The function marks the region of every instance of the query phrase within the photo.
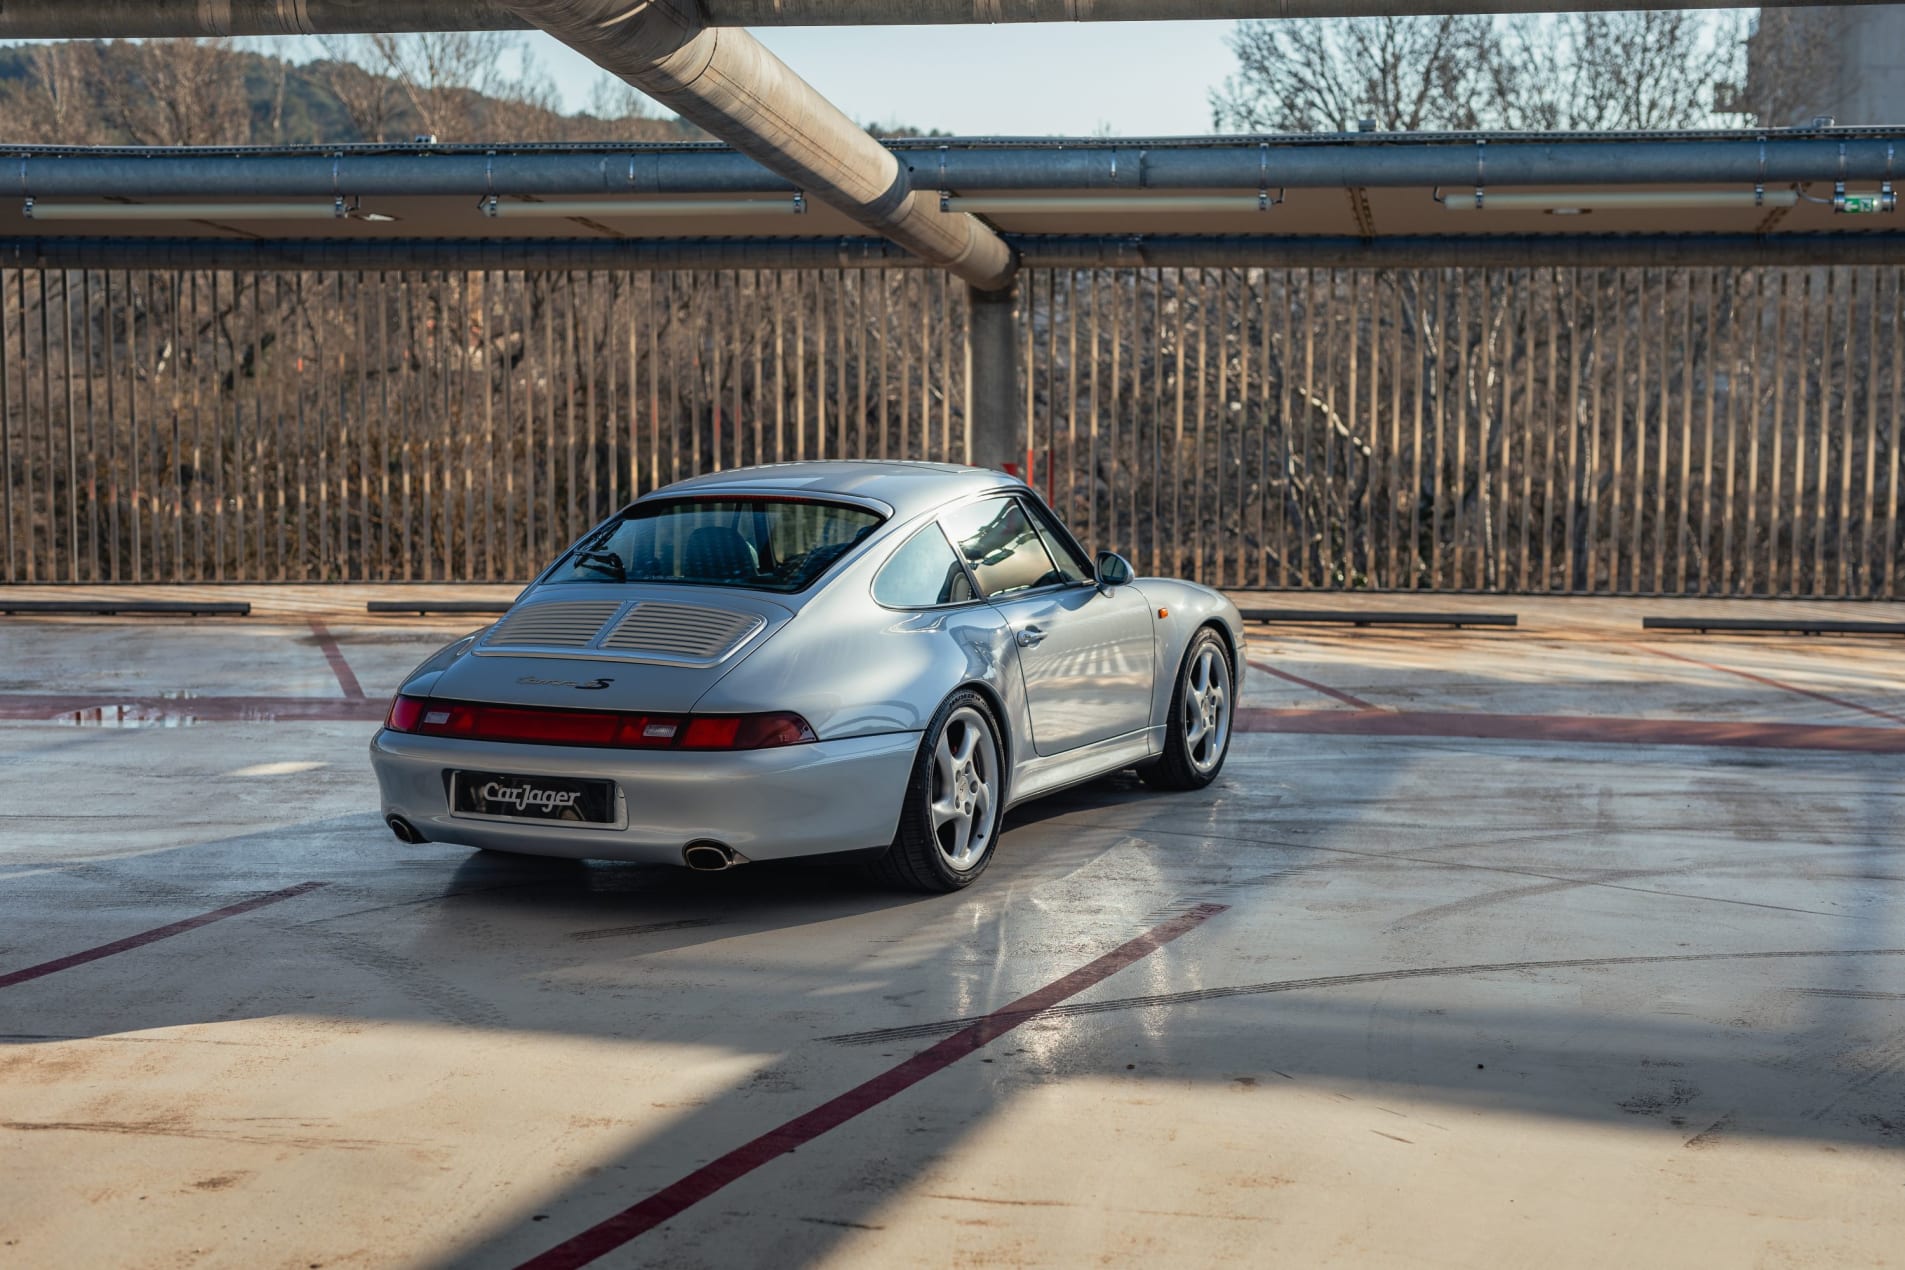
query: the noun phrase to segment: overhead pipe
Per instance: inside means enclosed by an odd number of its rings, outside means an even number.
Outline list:
[[[1905,233],[1893,232],[1756,234],[1598,234],[1436,235],[1379,237],[1219,235],[1093,236],[1019,236],[1012,238],[1026,269],[1125,268],[1417,268],[1565,266],[1600,267],[1692,267],[1894,265],[1905,262]]]
[[[1263,235],[1009,235],[1026,269],[1183,268],[1627,266],[1723,267],[1905,264],[1905,232],[1869,232],[1696,235],[1610,234],[1431,235],[1378,238]],[[924,262],[882,238],[805,239],[292,239],[0,237],[0,268],[366,272],[410,270],[489,271],[876,269],[923,267]]]
[[[636,271],[882,269],[924,266],[918,258],[883,238],[711,238],[707,239],[601,238],[518,239],[494,237],[451,239],[265,239],[47,236],[0,238],[0,268],[286,271],[321,270],[351,272],[411,270],[474,271],[557,271],[607,269]]]
[[[1381,141],[1318,137],[1126,140],[1116,144],[964,141],[882,147],[828,107],[832,127],[852,127],[851,162],[879,171],[855,188],[877,186],[884,172],[921,193],[1258,191],[1264,187],[1315,188],[1475,187],[1481,186],[1730,185],[1737,189],[1821,181],[1876,182],[1905,175],[1905,128],[1841,130],[1819,135],[1743,134],[1603,138],[1500,135],[1458,138],[1393,133]],[[478,147],[343,146],[294,152],[22,147],[0,149],[0,189],[41,197],[201,198],[374,196],[561,197],[793,193],[805,178],[769,170],[739,147],[634,145],[500,150]],[[845,166],[825,155],[811,156],[815,168]]]
[[[1011,250],[994,231],[971,215],[940,210],[935,195],[914,192],[896,157],[744,30],[706,25],[696,0],[651,0],[632,6],[624,0],[510,0],[511,7],[542,29],[820,201],[980,289],[1008,288],[1016,267]]]
[[[1169,19],[1314,18],[1618,10],[1632,7],[1632,0],[702,0],[701,7],[710,26],[862,26],[1131,21]],[[129,0],[0,0],[0,38],[141,38],[521,29],[531,24],[495,0]],[[1732,7],[1731,0],[1665,0],[1658,8],[1703,9]],[[1762,7],[1788,7],[1816,0],[1766,0]],[[1884,3],[1888,0],[1844,0],[1849,4]]]

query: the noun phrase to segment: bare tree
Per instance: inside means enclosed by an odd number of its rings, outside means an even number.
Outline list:
[[[31,52],[31,75],[0,87],[0,118],[6,121],[6,139],[24,142],[58,142],[70,144],[96,144],[111,139],[96,107],[94,92],[101,79],[99,45],[77,41],[37,45]]]
[[[448,139],[468,139],[478,115],[478,98],[494,89],[503,80],[499,62],[512,47],[512,38],[501,32],[464,32],[400,35],[378,34],[368,37],[372,49],[395,80],[422,132]]]
[[[1657,129],[1715,124],[1716,94],[1740,65],[1740,48],[1731,24],[1682,10],[1528,16],[1509,19],[1469,16],[1392,17],[1295,23],[1270,20],[1239,23],[1230,40],[1239,68],[1211,97],[1214,124],[1229,130],[1331,130],[1368,118],[1384,130],[1534,129]]]
[[[374,46],[361,37],[322,37],[321,43],[327,55],[325,59],[311,63],[308,70],[336,99],[358,140],[372,142],[384,141],[403,106],[398,84],[389,76],[366,67],[383,64]]]
[[[220,39],[155,39],[137,42],[117,41],[106,47],[107,66],[97,85],[105,117],[135,143],[146,145],[205,145],[249,141],[251,112],[241,59],[232,55]]]
[[[1214,123],[1219,129],[1249,131],[1302,131],[1353,128],[1357,119],[1372,119],[1384,130],[1460,129],[1478,126],[1475,102],[1485,94],[1472,51],[1485,42],[1488,18],[1446,15],[1437,17],[1352,19],[1307,22],[1251,21],[1238,23],[1229,41],[1239,69],[1211,97]]]

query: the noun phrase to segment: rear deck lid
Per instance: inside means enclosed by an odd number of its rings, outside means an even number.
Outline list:
[[[790,609],[759,596],[726,588],[651,587],[586,585],[541,587],[516,605],[476,641],[471,656],[460,659],[436,681],[435,697],[511,704],[681,712],[793,616]]]

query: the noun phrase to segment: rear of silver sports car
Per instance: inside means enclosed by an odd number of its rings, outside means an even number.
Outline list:
[[[793,618],[790,610],[760,596],[641,588],[559,587],[535,591],[492,629],[449,648],[409,677],[370,747],[386,820],[399,838],[541,855],[722,868],[734,863],[876,848],[891,842],[919,737],[908,732],[821,739],[803,716],[785,710],[701,711],[696,705],[723,676]]]

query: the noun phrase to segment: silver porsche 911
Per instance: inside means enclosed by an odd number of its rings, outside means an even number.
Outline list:
[[[1221,594],[1185,581],[1134,578],[1130,564],[1110,551],[1091,557],[1023,481],[991,470],[925,463],[817,462],[739,469],[681,482],[644,496],[584,536],[524,591],[499,622],[440,650],[406,679],[370,749],[387,822],[400,839],[542,855],[671,863],[716,870],[748,861],[864,851],[892,883],[938,892],[966,887],[987,867],[1010,806],[1119,769],[1135,768],[1154,787],[1183,790],[1208,785],[1225,761],[1242,666],[1240,614]]]

